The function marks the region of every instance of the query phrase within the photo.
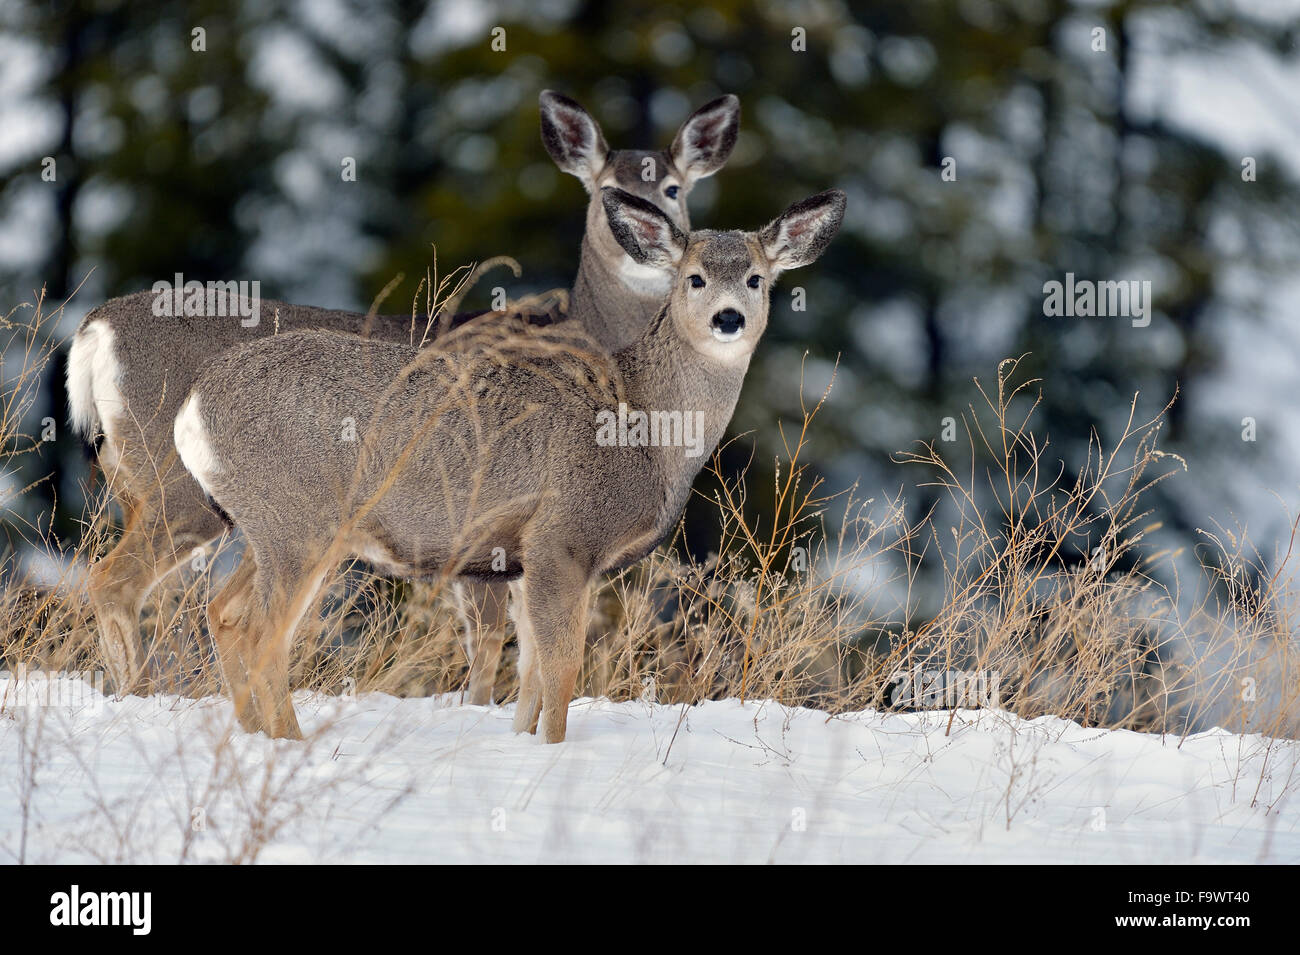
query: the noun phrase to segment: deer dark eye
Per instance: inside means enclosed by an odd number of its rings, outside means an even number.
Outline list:
[[[702,276],[694,274],[688,278],[692,287],[697,289],[704,288],[706,284]]]
[[[758,275],[753,275],[748,279],[747,284],[750,289],[758,289],[761,284],[761,277]]]
[[[679,187],[675,185],[666,188],[665,193],[669,199],[676,199],[679,193]]]

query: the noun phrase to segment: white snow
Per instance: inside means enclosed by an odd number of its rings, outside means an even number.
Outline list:
[[[13,680],[0,680],[0,759],[7,769],[0,793],[0,859],[36,862],[120,861],[401,862],[942,862],[1300,862],[1298,743],[1215,730],[1184,739],[1091,729],[1051,716],[1027,722],[1000,711],[958,710],[949,731],[949,711],[889,715],[869,711],[839,717],[773,703],[712,702],[693,707],[580,699],[571,706],[568,743],[553,747],[510,733],[511,707],[462,706],[454,696],[406,700],[373,693],[352,699],[304,693],[295,697],[308,742],[276,741],[229,731],[232,710],[225,700],[160,697],[107,700],[77,684],[79,699],[26,707]]]

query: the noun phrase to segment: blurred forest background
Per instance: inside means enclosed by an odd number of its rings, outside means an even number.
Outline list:
[[[753,458],[760,481],[781,447],[777,423],[800,420],[800,388],[814,400],[840,366],[810,450],[832,491],[857,483],[868,496],[905,487],[910,508],[929,507],[923,474],[891,461],[891,454],[939,434],[976,399],[971,377],[994,382],[998,360],[1025,354],[1045,396],[1038,426],[1067,472],[1082,465],[1092,428],[1108,443],[1124,425],[1134,392],[1148,417],[1179,391],[1162,445],[1187,459],[1188,473],[1162,485],[1156,503],[1170,543],[1192,547],[1206,522],[1242,520],[1285,534],[1286,517],[1269,491],[1294,499],[1298,241],[1300,67],[1295,50],[1300,4],[1269,2],[1065,2],[1061,0],[928,0],[598,3],[581,0],[326,0],[294,3],[91,0],[4,0],[0,10],[0,300],[11,321],[23,321],[41,286],[55,304],[79,289],[54,335],[67,336],[90,307],[166,278],[259,279],[264,297],[363,310],[398,272],[406,275],[384,309],[407,310],[434,253],[442,270],[507,252],[525,266],[510,295],[568,284],[575,270],[586,197],[579,183],[556,170],[539,142],[537,94],[549,86],[580,100],[600,122],[612,147],[664,147],[688,111],[725,91],[742,99],[742,136],[728,166],[691,195],[696,227],[757,228],[795,199],[835,186],[850,194],[847,223],[821,262],[784,278],[774,294],[773,321],[738,405],[729,468]],[[44,416],[59,421],[58,438],[19,458],[3,477],[3,523],[14,551],[50,532],[68,548],[77,540],[88,467],[67,421],[59,363],[29,411],[33,434]],[[1149,328],[1118,318],[1045,318],[1042,285],[1069,272],[1081,278],[1151,280],[1156,304]],[[691,546],[705,551],[717,533],[706,502],[689,512]],[[806,288],[806,312],[790,308],[793,287]],[[356,182],[340,176],[344,156],[356,158]],[[483,305],[500,272],[465,304]],[[1257,421],[1257,441],[1242,440],[1243,418]],[[493,27],[504,27],[505,51],[493,49]]]

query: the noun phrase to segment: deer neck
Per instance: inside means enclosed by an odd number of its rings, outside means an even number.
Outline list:
[[[694,350],[678,334],[666,302],[635,343],[614,355],[624,384],[629,412],[681,412],[683,419],[683,434],[695,439],[684,446],[660,446],[651,448],[662,492],[661,524],[669,526],[678,519],[688,497],[692,483],[717,448],[731,420],[748,366],[748,358],[729,365]],[[686,416],[689,412],[693,430],[686,431]]]
[[[613,352],[635,343],[655,316],[669,290],[669,280],[660,273],[637,266],[614,242],[612,235],[606,237],[613,249],[603,248],[600,238],[592,239],[590,225],[582,243],[579,269],[574,284],[570,307],[570,318],[576,321],[604,347]]]

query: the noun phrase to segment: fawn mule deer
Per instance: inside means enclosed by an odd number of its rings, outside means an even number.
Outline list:
[[[288,334],[242,346],[213,360],[199,377],[175,420],[175,443],[183,463],[246,537],[245,563],[209,607],[209,620],[240,723],[246,730],[291,737],[300,735],[286,680],[290,644],[299,620],[341,558],[358,554],[394,574],[492,577],[491,553],[504,552],[519,637],[521,689],[514,729],[535,732],[540,718],[547,743],[562,741],[581,660],[592,584],[601,573],[635,563],[659,543],[680,517],[694,479],[720,440],[731,417],[754,349],[767,324],[770,285],[782,271],[814,262],[840,226],[846,197],[835,190],[799,202],[757,233],[700,231],[686,234],[659,207],[616,188],[603,188],[600,197],[614,239],[637,265],[669,277],[666,303],[635,342],[609,356],[573,322],[539,332],[477,322],[426,350],[321,331]],[[650,438],[643,427],[606,429],[613,415],[651,414],[671,423],[692,414],[701,431],[696,444]],[[355,419],[358,441],[337,441],[337,421]]]
[[[246,342],[276,333],[312,328],[361,333],[368,325],[363,314],[268,301],[260,303],[261,322],[246,328],[238,320],[199,316],[154,314],[155,293],[144,291],[109,301],[87,314],[73,339],[68,365],[71,422],[88,440],[103,435],[97,452],[110,489],[123,510],[124,530],[116,546],[90,569],[89,592],[102,651],[113,689],[124,696],[137,684],[143,665],[138,629],[140,610],[153,587],[198,549],[220,535],[225,527],[175,456],[172,425],[179,407],[201,369],[219,354]],[[693,183],[723,166],[735,140],[740,111],[735,96],[724,96],[702,107],[686,120],[668,152],[610,151],[596,123],[576,102],[546,90],[540,98],[544,144],[561,168],[579,177],[592,193],[587,222],[594,222],[598,187],[615,183],[654,202],[684,228],[688,225],[685,197]],[[569,316],[585,324],[608,349],[622,346],[635,337],[656,312],[665,293],[625,267],[626,258],[600,216],[597,228],[586,233]],[[467,649],[471,658],[470,698],[487,703],[497,667],[505,619],[505,586],[497,582],[464,587],[459,604],[468,626]],[[369,325],[370,338],[395,342],[417,342],[424,325],[408,315],[376,316]],[[656,173],[651,181],[640,174],[649,165]]]

